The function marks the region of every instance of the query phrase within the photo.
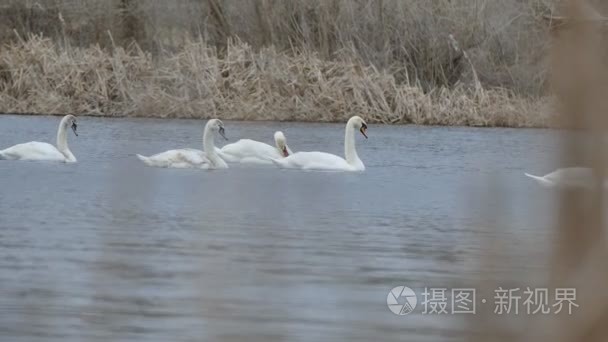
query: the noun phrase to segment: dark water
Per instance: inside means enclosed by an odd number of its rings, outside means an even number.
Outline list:
[[[325,173],[286,171],[270,168],[236,168],[214,171],[158,169],[145,167],[134,157],[134,153],[150,154],[178,147],[200,147],[203,121],[79,118],[80,137],[69,136],[70,146],[80,163],[72,164],[0,161],[0,341],[372,341],[465,340],[469,330],[462,317],[413,314],[401,317],[390,313],[385,302],[389,289],[403,284],[413,288],[466,286],[475,287],[479,279],[504,279],[515,273],[534,274],[543,268],[543,247],[549,238],[551,197],[522,175],[523,171],[548,172],[556,166],[557,133],[547,130],[486,129],[370,125],[369,141],[357,136],[357,149],[368,170],[363,173]],[[275,129],[283,130],[293,151],[319,150],[343,154],[343,125],[317,124],[225,122],[227,134],[232,141],[245,137],[270,142]],[[54,142],[58,117],[0,116],[0,148],[32,140]],[[498,251],[496,260],[483,260],[489,250]],[[491,271],[480,274],[481,264],[491,262]]]

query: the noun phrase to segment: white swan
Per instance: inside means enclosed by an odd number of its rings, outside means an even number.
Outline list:
[[[188,148],[171,150],[167,151],[147,157],[137,154],[137,157],[148,166],[168,168],[189,168],[212,169],[223,169],[228,167],[225,161],[218,156],[215,150],[214,142],[215,134],[219,133],[223,138],[227,140],[223,124],[219,119],[210,119],[205,126],[203,137],[203,151]]]
[[[538,176],[527,173],[525,175],[533,179],[543,186],[548,187],[571,187],[586,188],[593,187],[596,183],[598,179],[591,168],[579,167],[571,167],[569,168],[562,168],[552,172],[543,176]]]
[[[344,142],[345,152],[345,159],[332,154],[321,152],[298,152],[282,159],[271,159],[279,168],[288,168],[308,170],[339,171],[364,171],[365,167],[363,163],[358,157],[355,146],[355,129],[359,130],[367,140],[366,130],[367,132],[367,125],[363,119],[358,116],[353,116],[348,121],[346,125]]]
[[[16,145],[0,151],[0,160],[20,160],[43,161],[59,161],[69,163],[73,163],[78,160],[69,149],[67,139],[67,129],[69,126],[77,137],[77,125],[76,118],[72,115],[65,115],[62,119],[59,125],[57,135],[57,148],[49,143],[37,142],[35,141]]]
[[[229,162],[236,162],[252,164],[272,164],[270,158],[277,159],[286,157],[292,154],[292,152],[286,143],[286,139],[284,135],[281,131],[277,131],[274,135],[275,143],[276,147],[264,143],[249,139],[242,139],[234,143],[223,146],[221,149],[216,148],[216,152],[219,154],[221,158]]]

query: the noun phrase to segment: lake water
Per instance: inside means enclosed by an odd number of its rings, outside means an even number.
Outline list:
[[[69,142],[78,164],[0,161],[0,340],[5,341],[407,341],[463,341],[476,332],[465,323],[470,316],[421,314],[420,310],[402,317],[389,312],[386,301],[389,289],[403,284],[419,291],[426,287],[477,287],[480,280],[509,281],[515,274],[532,277],[544,269],[554,203],[550,194],[522,175],[524,171],[545,174],[557,166],[558,133],[550,130],[427,127],[369,125],[369,140],[357,135],[357,149],[368,170],[362,173],[330,173],[243,167],[212,171],[147,168],[133,156],[136,152],[146,155],[181,147],[200,148],[204,121],[190,120],[118,119],[81,117],[78,138],[70,133]],[[274,130],[283,130],[293,151],[319,150],[343,154],[343,124],[225,122],[226,134],[233,142],[242,137],[271,142]],[[0,115],[0,149],[31,140],[54,142],[58,117]]]

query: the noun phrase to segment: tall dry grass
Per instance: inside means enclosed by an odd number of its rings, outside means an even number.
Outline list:
[[[31,36],[8,45],[0,53],[0,111],[12,113],[80,113],[109,116],[140,116],[274,120],[317,121],[343,121],[356,112],[373,122],[451,125],[510,126],[540,126],[548,123],[548,117],[537,101],[519,97],[504,89],[487,90],[458,86],[449,89],[442,87],[426,93],[419,87],[398,82],[392,74],[347,57],[329,61],[309,52],[292,55],[266,48],[256,51],[246,43],[231,40],[222,54],[202,41],[188,41],[177,51],[163,51],[157,59],[134,44],[125,49],[118,46],[106,51],[97,46],[86,48],[61,47],[48,38]]]
[[[90,0],[46,0],[32,1],[6,0],[0,7],[0,40],[6,44],[1,51],[0,112],[70,113],[100,115],[130,115],[172,117],[201,117],[220,116],[224,118],[333,121],[358,113],[375,122],[507,126],[545,126],[552,113],[547,107],[546,56],[549,27],[541,18],[552,11],[555,0],[528,0],[507,2],[499,0],[306,0],[185,0],[168,2],[160,0],[110,0],[102,2]],[[455,37],[459,47],[455,48],[451,37]]]
[[[134,40],[145,50],[156,54],[162,49],[176,49],[181,47],[185,37],[202,37],[210,46],[224,48],[228,38],[237,38],[256,49],[272,46],[281,51],[296,49],[315,52],[323,59],[334,59],[345,52],[381,69],[389,69],[400,81],[416,81],[427,90],[437,86],[449,86],[469,76],[450,47],[447,38],[451,33],[469,53],[485,86],[508,88],[521,94],[539,94],[543,92],[546,69],[544,60],[548,28],[539,17],[552,12],[555,0],[533,0],[513,1],[491,0],[289,0],[181,0],[174,1],[154,0],[110,0],[106,1],[86,0],[4,0],[0,7],[0,40],[5,41],[14,39],[13,28],[22,36],[38,33],[57,41],[67,38],[73,46],[86,47],[95,43],[106,49],[114,44],[126,46]],[[65,22],[57,20],[60,13]]]

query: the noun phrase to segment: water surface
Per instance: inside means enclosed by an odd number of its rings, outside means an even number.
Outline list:
[[[459,317],[426,316],[419,313],[396,317],[385,306],[389,289],[402,284],[418,289],[432,287],[477,286],[477,279],[504,279],[514,272],[533,274],[543,269],[543,247],[550,238],[552,198],[523,175],[524,170],[543,174],[556,166],[557,133],[551,130],[459,128],[369,125],[369,140],[357,136],[357,149],[368,170],[362,173],[303,172],[271,168],[235,168],[211,171],[145,168],[134,156],[135,152],[147,155],[178,147],[200,148],[203,120],[116,119],[80,117],[79,137],[69,136],[70,147],[79,160],[77,164],[0,161],[0,334],[2,341],[366,341],[466,340],[467,327]],[[319,150],[343,154],[343,125],[333,124],[225,122],[226,133],[232,141],[246,137],[271,143],[274,130],[283,130],[293,151]],[[59,118],[38,116],[0,116],[0,148],[32,140],[54,142]],[[493,262],[483,258],[497,243],[506,247]],[[480,275],[481,261],[490,262],[492,271]],[[530,249],[539,253],[530,262]]]

